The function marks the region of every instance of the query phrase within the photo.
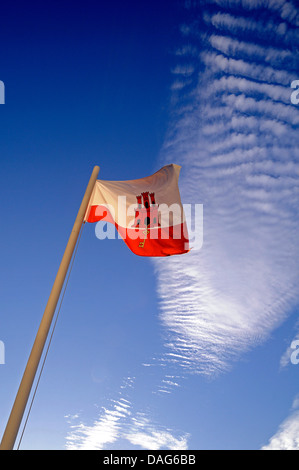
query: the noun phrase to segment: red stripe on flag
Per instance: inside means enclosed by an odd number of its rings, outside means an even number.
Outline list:
[[[91,206],[88,216],[87,222],[92,223],[100,221],[110,222],[110,223],[114,224],[124,241],[132,252],[139,256],[160,257],[186,253],[190,251],[187,227],[185,222],[177,225],[168,227],[144,228],[126,228],[122,227],[115,222],[108,209],[103,206]]]

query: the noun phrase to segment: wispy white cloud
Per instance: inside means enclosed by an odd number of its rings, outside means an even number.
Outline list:
[[[289,29],[287,23],[275,23],[271,20],[266,22],[245,17],[235,16],[229,13],[219,13],[221,12],[211,15],[207,13],[204,14],[204,19],[206,23],[211,24],[216,28],[220,30],[228,30],[232,33],[236,34],[244,31],[253,33],[262,39],[267,33],[272,38],[283,37],[283,39],[286,44],[298,44],[299,40],[296,29]]]
[[[297,76],[297,74],[290,75],[290,73],[283,70],[277,70],[269,66],[252,63],[239,59],[228,58],[222,54],[218,54],[205,51],[200,55],[201,59],[209,69],[209,70],[217,73],[222,72],[226,74],[242,77],[250,78],[259,82],[267,82],[267,84],[280,84],[288,87],[288,95],[287,100],[289,103],[289,96],[290,78],[293,76],[294,80]]]
[[[241,40],[228,36],[216,34],[215,32],[208,37],[208,40],[212,47],[230,57],[236,56],[248,59],[254,62],[259,61],[263,61],[267,64],[278,67],[285,65],[287,69],[292,69],[296,70],[298,65],[298,57],[292,51],[285,47],[283,49],[269,45],[263,46],[259,44]]]
[[[238,95],[231,94],[223,97],[222,101],[229,106],[230,110],[230,114],[234,108],[234,110],[246,115],[263,115],[267,118],[274,119],[278,119],[283,122],[296,126],[299,124],[299,115],[298,111],[295,107],[291,107],[287,105],[269,100],[257,100],[242,93]]]
[[[160,429],[153,425],[143,413],[139,413],[133,420],[133,425],[128,433],[124,437],[132,444],[140,447],[144,449],[155,450],[163,449],[180,450],[184,450],[188,449],[188,435],[184,435],[177,438],[170,429]]]
[[[68,415],[66,416],[69,427],[69,432],[67,433],[65,446],[67,450],[95,450],[128,448],[154,450],[163,449],[188,449],[188,443],[189,435],[178,433],[169,428],[158,423],[149,416],[149,414],[142,411],[136,411],[131,401],[127,399],[129,395],[128,390],[133,388],[134,379],[130,378],[126,378],[122,386],[116,400],[111,399],[108,407],[103,407],[98,417],[90,424],[86,424],[77,413],[72,416]],[[165,389],[179,385],[172,381],[173,377],[168,377],[169,380],[165,380]]]
[[[213,3],[222,7],[234,8],[235,7],[242,7],[245,11],[249,11],[256,10],[262,8],[270,9],[268,10],[278,14],[283,20],[287,21],[291,24],[299,26],[299,17],[297,9],[292,1],[282,0],[208,0],[207,3]]]
[[[266,99],[269,98],[275,102],[282,102],[285,104],[289,105],[290,101],[290,88],[281,86],[264,83],[260,83],[256,81],[238,77],[232,76],[224,76],[211,82],[207,89],[207,93],[210,95],[215,95],[215,93],[223,92],[234,93],[245,93],[248,95],[258,95],[262,96]]]
[[[279,427],[276,433],[270,438],[269,443],[263,446],[260,450],[299,450],[299,396],[297,395],[293,401],[292,410],[290,414],[283,422]]]
[[[297,136],[296,132],[291,130],[286,124],[276,119],[268,119],[263,116],[262,117],[256,116],[235,116],[231,114],[231,123],[235,132],[241,132],[246,135],[254,133],[257,137],[261,132],[267,138],[270,134],[273,139],[273,133],[280,138],[281,137],[288,135],[288,138],[295,140]],[[227,126],[225,122],[216,122],[218,123],[203,124],[202,131],[204,137],[209,136],[215,137],[216,133],[218,138],[229,134]]]
[[[193,74],[195,69],[194,70],[194,66],[191,64],[188,64],[184,65],[179,65],[174,68],[173,67],[172,73],[176,75],[180,75],[187,76],[187,77]]]
[[[206,2],[200,2],[199,15],[203,15],[207,29],[200,30],[196,21],[184,27],[184,33],[188,35],[190,46],[198,49],[198,41],[208,46],[193,60],[195,65],[204,64],[197,83],[188,94],[184,93],[174,115],[174,120],[161,155],[163,161],[174,161],[183,165],[180,184],[183,201],[204,204],[204,242],[201,250],[194,250],[184,256],[156,262],[162,322],[168,335],[165,356],[168,361],[190,372],[210,375],[227,370],[239,355],[265,339],[286,317],[299,300],[297,286],[299,249],[297,241],[299,233],[298,213],[299,201],[299,155],[296,144],[299,120],[299,109],[290,104],[292,68],[298,61],[292,40],[295,28],[271,16],[268,22],[235,13],[224,12],[223,8],[231,6],[230,2],[218,1],[222,12],[212,14],[205,9]],[[282,15],[282,5],[269,4],[265,7]],[[240,40],[234,33],[245,32]],[[288,18],[294,20],[296,16],[289,14]],[[242,6],[241,2],[232,2],[235,5]],[[254,32],[255,43],[251,42]]]
[[[99,450],[104,449],[107,445],[115,442],[118,438],[123,420],[131,415],[130,408],[130,403],[121,399],[114,403],[111,409],[103,409],[102,415],[90,425],[86,425],[82,422],[76,423],[74,419],[74,424],[71,425],[71,429],[66,438],[66,450]]]
[[[198,56],[199,53],[197,48],[194,46],[189,45],[191,44],[187,44],[176,49],[175,54],[178,56],[184,57],[188,57],[189,56],[193,58],[197,56]]]

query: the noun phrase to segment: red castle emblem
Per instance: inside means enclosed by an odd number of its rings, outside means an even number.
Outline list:
[[[136,197],[138,206],[135,210],[135,216],[134,227],[139,228],[154,228],[159,226],[158,217],[158,205],[155,201],[155,193],[144,192],[139,196]],[[143,199],[143,205],[142,202],[142,197]]]
[[[138,206],[135,210],[135,219],[133,227],[141,229],[144,229],[142,233],[145,235],[145,239],[141,242],[140,241],[139,247],[143,248],[148,234],[149,234],[149,228],[155,228],[159,227],[158,205],[155,200],[155,194],[153,193],[145,192],[140,195],[136,197]],[[143,198],[143,203],[141,202]]]

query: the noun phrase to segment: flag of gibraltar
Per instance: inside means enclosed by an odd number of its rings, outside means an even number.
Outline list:
[[[135,180],[121,181],[111,181],[97,180],[93,191],[85,217],[85,221],[90,223],[102,221],[114,224],[118,232],[132,252],[141,256],[161,257],[185,253],[189,252],[189,240],[187,226],[178,186],[178,181],[181,167],[173,163],[162,168],[151,176]]]

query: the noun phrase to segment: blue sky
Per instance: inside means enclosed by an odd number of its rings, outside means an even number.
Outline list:
[[[132,254],[121,240],[97,240],[94,225],[85,226],[53,341],[22,442],[22,449],[232,449],[299,448],[299,365],[291,364],[291,343],[299,337],[298,318],[298,219],[299,157],[297,145],[299,107],[291,102],[291,83],[298,77],[298,9],[293,1],[271,0],[192,0],[184,2],[28,2],[10,2],[1,7],[0,47],[1,51],[0,79],[5,85],[5,105],[0,105],[1,211],[1,262],[0,339],[5,345],[5,364],[0,364],[0,434],[5,426],[55,275],[93,166],[101,165],[100,178],[115,180],[142,178],[171,162],[181,164],[180,186],[183,203],[204,204],[204,246],[186,255],[159,260],[143,259]]]

